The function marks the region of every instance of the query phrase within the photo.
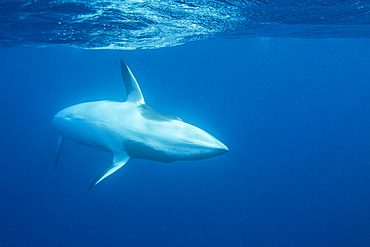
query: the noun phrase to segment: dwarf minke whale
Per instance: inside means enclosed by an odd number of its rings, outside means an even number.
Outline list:
[[[136,80],[128,66],[121,60],[122,77],[126,88],[127,98],[126,102],[101,101],[78,104],[64,109],[55,115],[52,121],[52,125],[60,133],[58,144],[57,155],[55,164],[57,164],[61,149],[65,138],[96,149],[113,153],[113,162],[95,178],[89,189],[119,169],[132,159],[143,159],[168,163],[168,162],[206,159],[226,153],[228,149],[224,144],[203,130],[187,123],[178,117],[163,114],[154,110],[145,104],[144,97]]]

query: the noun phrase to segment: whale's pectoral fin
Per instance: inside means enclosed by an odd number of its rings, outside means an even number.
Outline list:
[[[112,164],[95,178],[95,179],[92,183],[89,188],[89,190],[91,190],[93,186],[97,184],[107,177],[115,172],[127,163],[130,159],[130,157],[125,153],[122,153],[118,154],[114,154],[114,158]]]
[[[57,166],[59,158],[61,151],[64,141],[65,138],[63,136],[59,135],[58,137],[58,141],[57,152],[55,162],[55,170],[57,170]]]

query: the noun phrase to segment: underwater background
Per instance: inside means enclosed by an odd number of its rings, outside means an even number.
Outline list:
[[[289,1],[185,1],[167,1],[154,7],[144,1],[94,1],[93,5],[80,1],[5,1],[0,4],[0,137],[0,246],[365,246],[370,246],[370,41],[370,5],[364,1]],[[230,151],[222,156],[200,161],[164,163],[135,159],[88,192],[88,187],[95,177],[110,164],[113,156],[66,140],[61,154],[58,170],[54,170],[58,134],[51,126],[52,117],[62,109],[78,103],[102,100],[125,101],[126,94],[120,71],[119,59],[123,59],[131,69],[140,85],[147,104],[160,112],[181,117],[184,121],[202,128],[227,145]],[[56,28],[64,20],[74,31],[63,36]],[[110,26],[107,33],[99,33],[100,24],[118,25],[124,19],[127,26]],[[133,11],[122,11],[122,3],[140,5]],[[192,10],[192,18],[185,17]]]

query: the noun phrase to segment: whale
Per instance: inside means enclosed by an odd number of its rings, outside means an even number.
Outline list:
[[[83,103],[71,106],[62,110],[55,115],[52,121],[52,125],[59,133],[57,152],[55,163],[56,169],[64,140],[67,139],[95,149],[112,153],[113,157],[111,164],[98,175],[90,185],[89,190],[133,159],[142,159],[167,163],[177,161],[191,161],[211,158],[228,152],[227,146],[205,131],[184,121],[179,117],[163,114],[151,108],[146,104],[140,87],[129,67],[121,60],[121,69],[123,81],[126,89],[127,99],[123,102],[108,101],[108,100]]]

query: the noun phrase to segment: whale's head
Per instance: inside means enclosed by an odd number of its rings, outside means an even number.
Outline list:
[[[146,105],[141,105],[137,107],[139,113],[138,118],[134,120],[135,124],[135,134],[125,145],[126,152],[133,158],[139,158],[159,161],[164,162],[170,162],[178,160],[197,160],[211,158],[225,153],[229,150],[224,144],[205,131],[197,127],[187,123],[177,117],[163,114],[154,110]]]
[[[177,136],[175,140],[173,140],[172,146],[176,147],[175,149],[181,150],[184,155],[183,160],[194,160],[205,159],[217,156],[228,152],[228,148],[220,141],[205,131],[197,127],[187,123],[178,121],[176,123],[175,120],[172,124],[174,129],[173,136]]]

